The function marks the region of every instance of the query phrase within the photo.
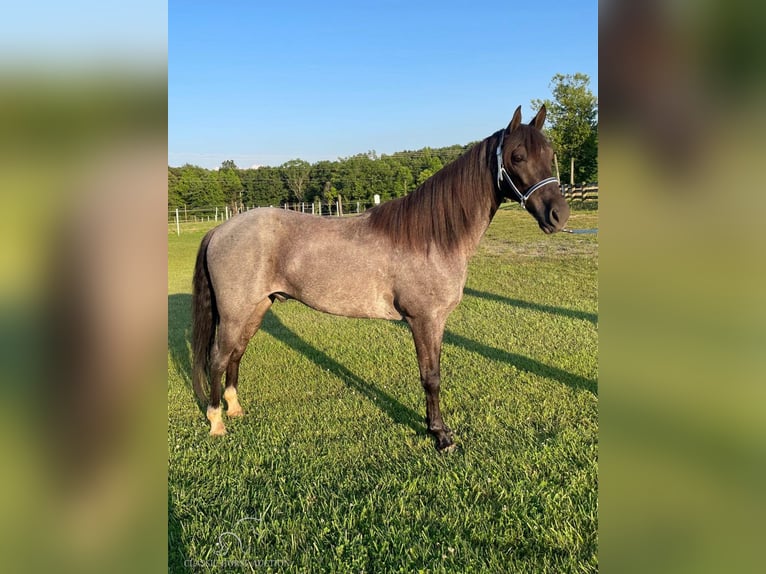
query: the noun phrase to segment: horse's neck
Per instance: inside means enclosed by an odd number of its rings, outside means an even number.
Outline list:
[[[465,244],[467,257],[470,258],[475,252],[480,242],[493,219],[503,199],[495,186],[496,176],[489,167],[487,167],[489,180],[485,182],[481,203],[476,206],[478,211],[472,225]],[[496,133],[477,145],[482,145],[480,156],[473,159],[487,166],[491,165],[492,152],[495,148]]]
[[[474,218],[474,223],[468,231],[467,236],[463,244],[464,248],[463,253],[468,258],[472,257],[492,221],[497,210],[497,206],[491,203],[482,213],[480,217]]]
[[[495,183],[496,178],[489,169],[488,175],[483,176],[482,192],[479,195],[480,199],[476,202],[475,209],[477,210],[470,219],[472,223],[470,227],[466,232],[466,237],[463,242],[465,255],[468,259],[474,254],[480,242],[492,221],[502,201],[502,198],[497,189]],[[486,157],[478,157],[478,161],[487,161]],[[484,153],[488,153],[485,146]]]

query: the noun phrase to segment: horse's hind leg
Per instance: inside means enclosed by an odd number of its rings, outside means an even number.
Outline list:
[[[241,416],[244,414],[238,399],[238,394],[237,389],[239,377],[239,365],[248,343],[258,330],[266,313],[272,304],[272,300],[267,297],[258,303],[254,311],[243,329],[237,345],[233,351],[226,370],[226,386],[223,396],[227,404],[226,412],[228,416],[233,417]]]
[[[210,362],[210,399],[206,415],[211,424],[210,434],[217,436],[226,434],[226,429],[222,419],[222,408],[221,401],[222,379],[224,372],[230,368],[231,359],[238,352],[240,337],[243,326],[241,322],[235,318],[228,318],[222,317],[218,327],[215,343],[211,349]]]
[[[225,426],[222,419],[221,396],[221,381],[223,374],[227,367],[231,353],[231,348],[228,343],[228,337],[224,336],[227,330],[226,325],[222,322],[219,326],[215,344],[211,350],[210,365],[210,398],[207,410],[206,415],[211,424],[210,435],[219,436],[226,434]]]

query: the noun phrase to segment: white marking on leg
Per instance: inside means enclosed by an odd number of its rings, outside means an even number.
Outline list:
[[[232,387],[227,387],[224,392],[224,398],[227,403],[227,408],[226,412],[229,417],[235,417],[243,415],[243,411],[240,404],[238,400],[238,394],[236,388]]]
[[[215,408],[208,406],[206,415],[211,424],[210,435],[217,436],[221,436],[226,434],[225,426],[222,420],[222,407]]]

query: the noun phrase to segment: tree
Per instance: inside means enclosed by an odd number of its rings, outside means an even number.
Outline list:
[[[373,196],[372,186],[374,179],[374,167],[377,161],[370,159],[369,154],[358,154],[342,161],[338,176],[337,185],[338,191],[342,196],[344,200],[353,201],[367,201]]]
[[[418,173],[416,180],[417,186],[421,185],[429,178],[442,169],[443,165],[442,161],[438,156],[433,154],[433,149],[426,147],[423,151],[420,161]]]
[[[185,205],[191,208],[218,206],[224,204],[224,199],[220,184],[214,174],[200,167],[187,164],[180,168],[173,183],[173,196],[178,206]]]
[[[183,206],[184,202],[178,186],[180,178],[180,176],[177,169],[168,167],[168,208],[170,209]]]
[[[330,181],[326,181],[324,185],[322,190],[321,197],[329,207],[335,200],[338,197],[339,193],[336,187]],[[320,214],[321,212],[321,206],[320,208]]]
[[[405,195],[411,190],[414,180],[412,173],[408,167],[395,160],[391,160],[392,182],[392,186],[391,193],[393,197],[401,197]],[[381,196],[385,199],[387,197]]]
[[[256,169],[242,170],[242,180],[245,190],[245,201],[250,205],[273,205],[277,206],[287,200],[289,192],[285,185],[279,168],[271,167],[261,167]]]
[[[573,74],[556,74],[552,79],[550,84],[553,100],[531,100],[532,109],[538,109],[544,104],[547,109],[547,134],[557,155],[562,182],[568,182],[571,177],[571,160],[574,159],[574,180],[577,184],[598,180],[597,148],[598,112],[597,98],[593,95],[589,88],[590,77],[582,72]]]
[[[214,171],[203,170],[201,176],[201,180],[203,188],[203,195],[193,201],[193,206],[196,207],[223,206],[225,203],[225,198],[219,181]]]
[[[233,213],[238,213],[241,205],[241,196],[243,188],[240,178],[234,168],[224,166],[228,162],[224,162],[218,171],[217,176],[225,201],[231,208]]]
[[[333,162],[325,160],[321,160],[313,164],[310,175],[310,180],[307,189],[307,197],[313,200],[317,198],[322,199],[325,197],[325,190],[328,185],[332,187],[338,178],[338,162]]]
[[[373,194],[378,193],[383,201],[406,195],[412,188],[414,180],[412,173],[408,167],[403,164],[399,157],[389,156],[383,156],[376,162],[380,165],[379,174],[381,181],[381,186],[373,190]]]
[[[297,201],[303,201],[306,188],[309,181],[309,177],[311,170],[311,164],[301,159],[295,159],[287,161],[280,167],[285,175],[287,185]]]

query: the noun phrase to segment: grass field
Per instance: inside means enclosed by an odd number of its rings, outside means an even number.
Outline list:
[[[169,571],[174,572],[593,572],[597,570],[597,462],[598,440],[597,389],[597,235],[542,234],[533,219],[514,206],[500,210],[471,262],[465,297],[448,321],[442,357],[442,412],[454,432],[458,451],[441,456],[425,426],[425,406],[411,337],[405,323],[340,318],[317,313],[296,302],[275,303],[241,363],[240,398],[246,417],[226,420],[229,435],[214,439],[191,390],[189,349],[191,272],[203,228],[169,237],[168,446]],[[598,228],[597,211],[573,211],[569,228]]]

